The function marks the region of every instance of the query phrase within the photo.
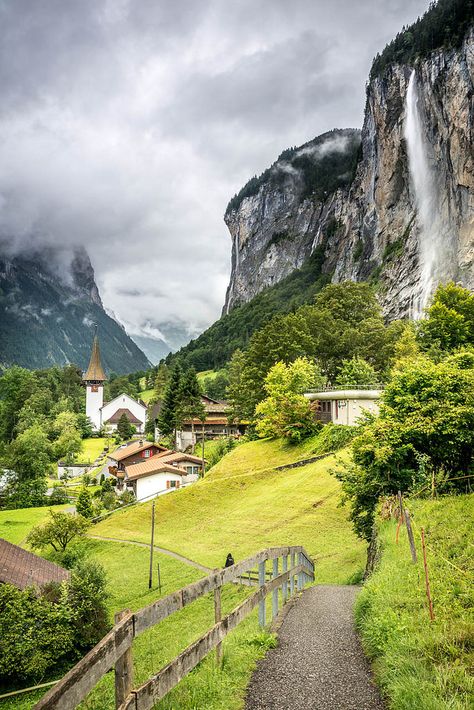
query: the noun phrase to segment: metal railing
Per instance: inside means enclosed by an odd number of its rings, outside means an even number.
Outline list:
[[[223,570],[217,570],[206,577],[175,592],[133,613],[129,609],[116,614],[114,626],[106,636],[79,662],[34,706],[34,710],[71,710],[77,707],[105,674],[115,668],[115,707],[121,710],[149,710],[173,688],[212,650],[216,649],[217,662],[220,667],[222,656],[222,641],[258,605],[260,626],[266,626],[266,596],[272,592],[272,618],[278,613],[280,596],[283,605],[308,582],[314,580],[314,565],[302,546],[292,546],[267,549],[245,560]],[[215,625],[137,689],[133,689],[133,669],[132,648],[133,640],[142,633],[209,592],[214,592]],[[249,576],[253,578],[255,569],[259,587],[223,619],[221,612],[221,590],[223,585]],[[266,564],[272,560],[271,578],[266,582]]]

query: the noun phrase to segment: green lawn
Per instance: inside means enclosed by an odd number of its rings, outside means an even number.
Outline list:
[[[472,539],[472,528],[474,521],[474,495],[443,497],[436,500],[407,502],[413,516],[415,538],[418,551],[418,562],[415,566],[411,561],[405,528],[401,528],[399,545],[395,543],[396,521],[384,522],[379,529],[383,557],[377,570],[358,597],[356,614],[365,647],[373,659],[377,679],[387,696],[391,710],[444,710],[466,710],[473,707],[474,693],[474,677],[472,673],[474,658],[474,563]],[[426,597],[420,538],[420,526],[425,526],[428,564],[435,619],[430,623]]]
[[[48,515],[49,507],[40,507],[36,508],[31,508],[8,510],[0,511],[0,537],[14,544],[22,544],[31,529],[36,525],[42,522]],[[54,506],[54,510],[64,510],[71,506],[67,504],[62,506]]]
[[[154,393],[154,389],[148,389],[150,390],[145,390],[139,393],[139,398],[140,398],[146,403],[144,404],[148,404],[152,397]]]
[[[77,460],[83,463],[93,463],[102,452],[107,445],[107,438],[87,438],[82,440],[82,449],[77,455]]]
[[[279,442],[264,441],[243,444],[226,456],[211,472],[209,476],[190,487],[160,498],[156,505],[156,544],[176,551],[211,567],[222,565],[228,552],[232,552],[236,561],[270,545],[302,544],[317,561],[317,580],[321,582],[344,583],[361,573],[365,557],[365,544],[354,536],[345,511],[339,504],[340,484],[330,473],[337,463],[334,456],[303,467],[279,472],[269,469],[269,464],[301,458],[301,449],[284,450]],[[94,527],[98,535],[147,542],[149,533],[150,504],[146,503],[110,516]]]

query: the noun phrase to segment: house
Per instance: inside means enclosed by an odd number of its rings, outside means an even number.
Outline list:
[[[245,425],[233,423],[228,417],[228,403],[216,400],[202,394],[202,401],[204,405],[206,413],[206,417],[204,422],[197,419],[192,420],[188,419],[183,421],[181,429],[176,432],[176,448],[180,451],[184,451],[189,447],[194,445],[203,437],[207,439],[213,439],[223,437],[238,437],[245,432]]]
[[[121,446],[108,456],[109,473],[114,473],[111,468],[123,471],[128,466],[142,462],[142,461],[163,453],[173,453],[162,445],[147,441],[143,439],[138,440],[131,441]]]
[[[179,467],[180,469],[184,469],[188,475],[194,478],[188,480],[188,483],[197,480],[202,470],[203,461],[202,458],[189,454],[181,452],[164,452],[158,455],[159,460],[170,465]]]
[[[105,428],[110,431],[115,431],[121,416],[125,414],[129,420],[136,428],[138,433],[144,433],[147,415],[147,405],[141,400],[136,400],[124,392],[110,402],[104,403],[104,383],[107,378],[101,363],[99,342],[97,332],[94,337],[89,365],[83,376],[82,383],[86,389],[86,414],[89,418],[95,431]]]
[[[126,490],[133,492],[137,500],[143,500],[181,488],[191,482],[186,470],[174,465],[164,462],[159,456],[155,456],[145,461],[131,465],[126,466],[124,470],[117,471],[117,492],[122,492]]]
[[[0,583],[13,585],[21,590],[34,585],[39,589],[52,582],[59,583],[70,579],[70,572],[56,564],[25,550],[20,547],[0,538]]]
[[[354,426],[358,423],[358,419],[367,411],[376,415],[379,411],[379,401],[381,394],[381,389],[348,389],[346,390],[331,390],[307,393],[303,395],[314,403],[314,409],[316,418],[325,423],[330,422],[343,425]]]

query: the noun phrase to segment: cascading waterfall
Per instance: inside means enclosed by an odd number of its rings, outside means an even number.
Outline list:
[[[420,274],[419,293],[412,306],[412,318],[420,318],[436,285],[441,281],[453,277],[450,268],[453,263],[452,242],[449,229],[441,217],[439,199],[433,160],[429,153],[429,147],[425,135],[423,117],[420,106],[415,69],[410,76],[406,97],[406,111],[404,133],[407,145],[409,172],[414,194],[419,232],[419,252]]]

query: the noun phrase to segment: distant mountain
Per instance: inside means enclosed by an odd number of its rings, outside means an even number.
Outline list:
[[[170,353],[173,351],[168,344],[163,340],[160,340],[147,336],[132,335],[132,340],[139,346],[153,365],[157,364]]]
[[[68,257],[49,248],[34,252],[8,257],[6,250],[0,250],[0,367],[4,368],[16,364],[29,368],[43,368],[72,362],[85,369],[89,358],[95,322],[98,326],[104,369],[121,374],[149,368],[149,362],[145,354],[128,335],[122,326],[105,312],[95,281],[93,269],[89,257],[84,249],[77,249]]]

